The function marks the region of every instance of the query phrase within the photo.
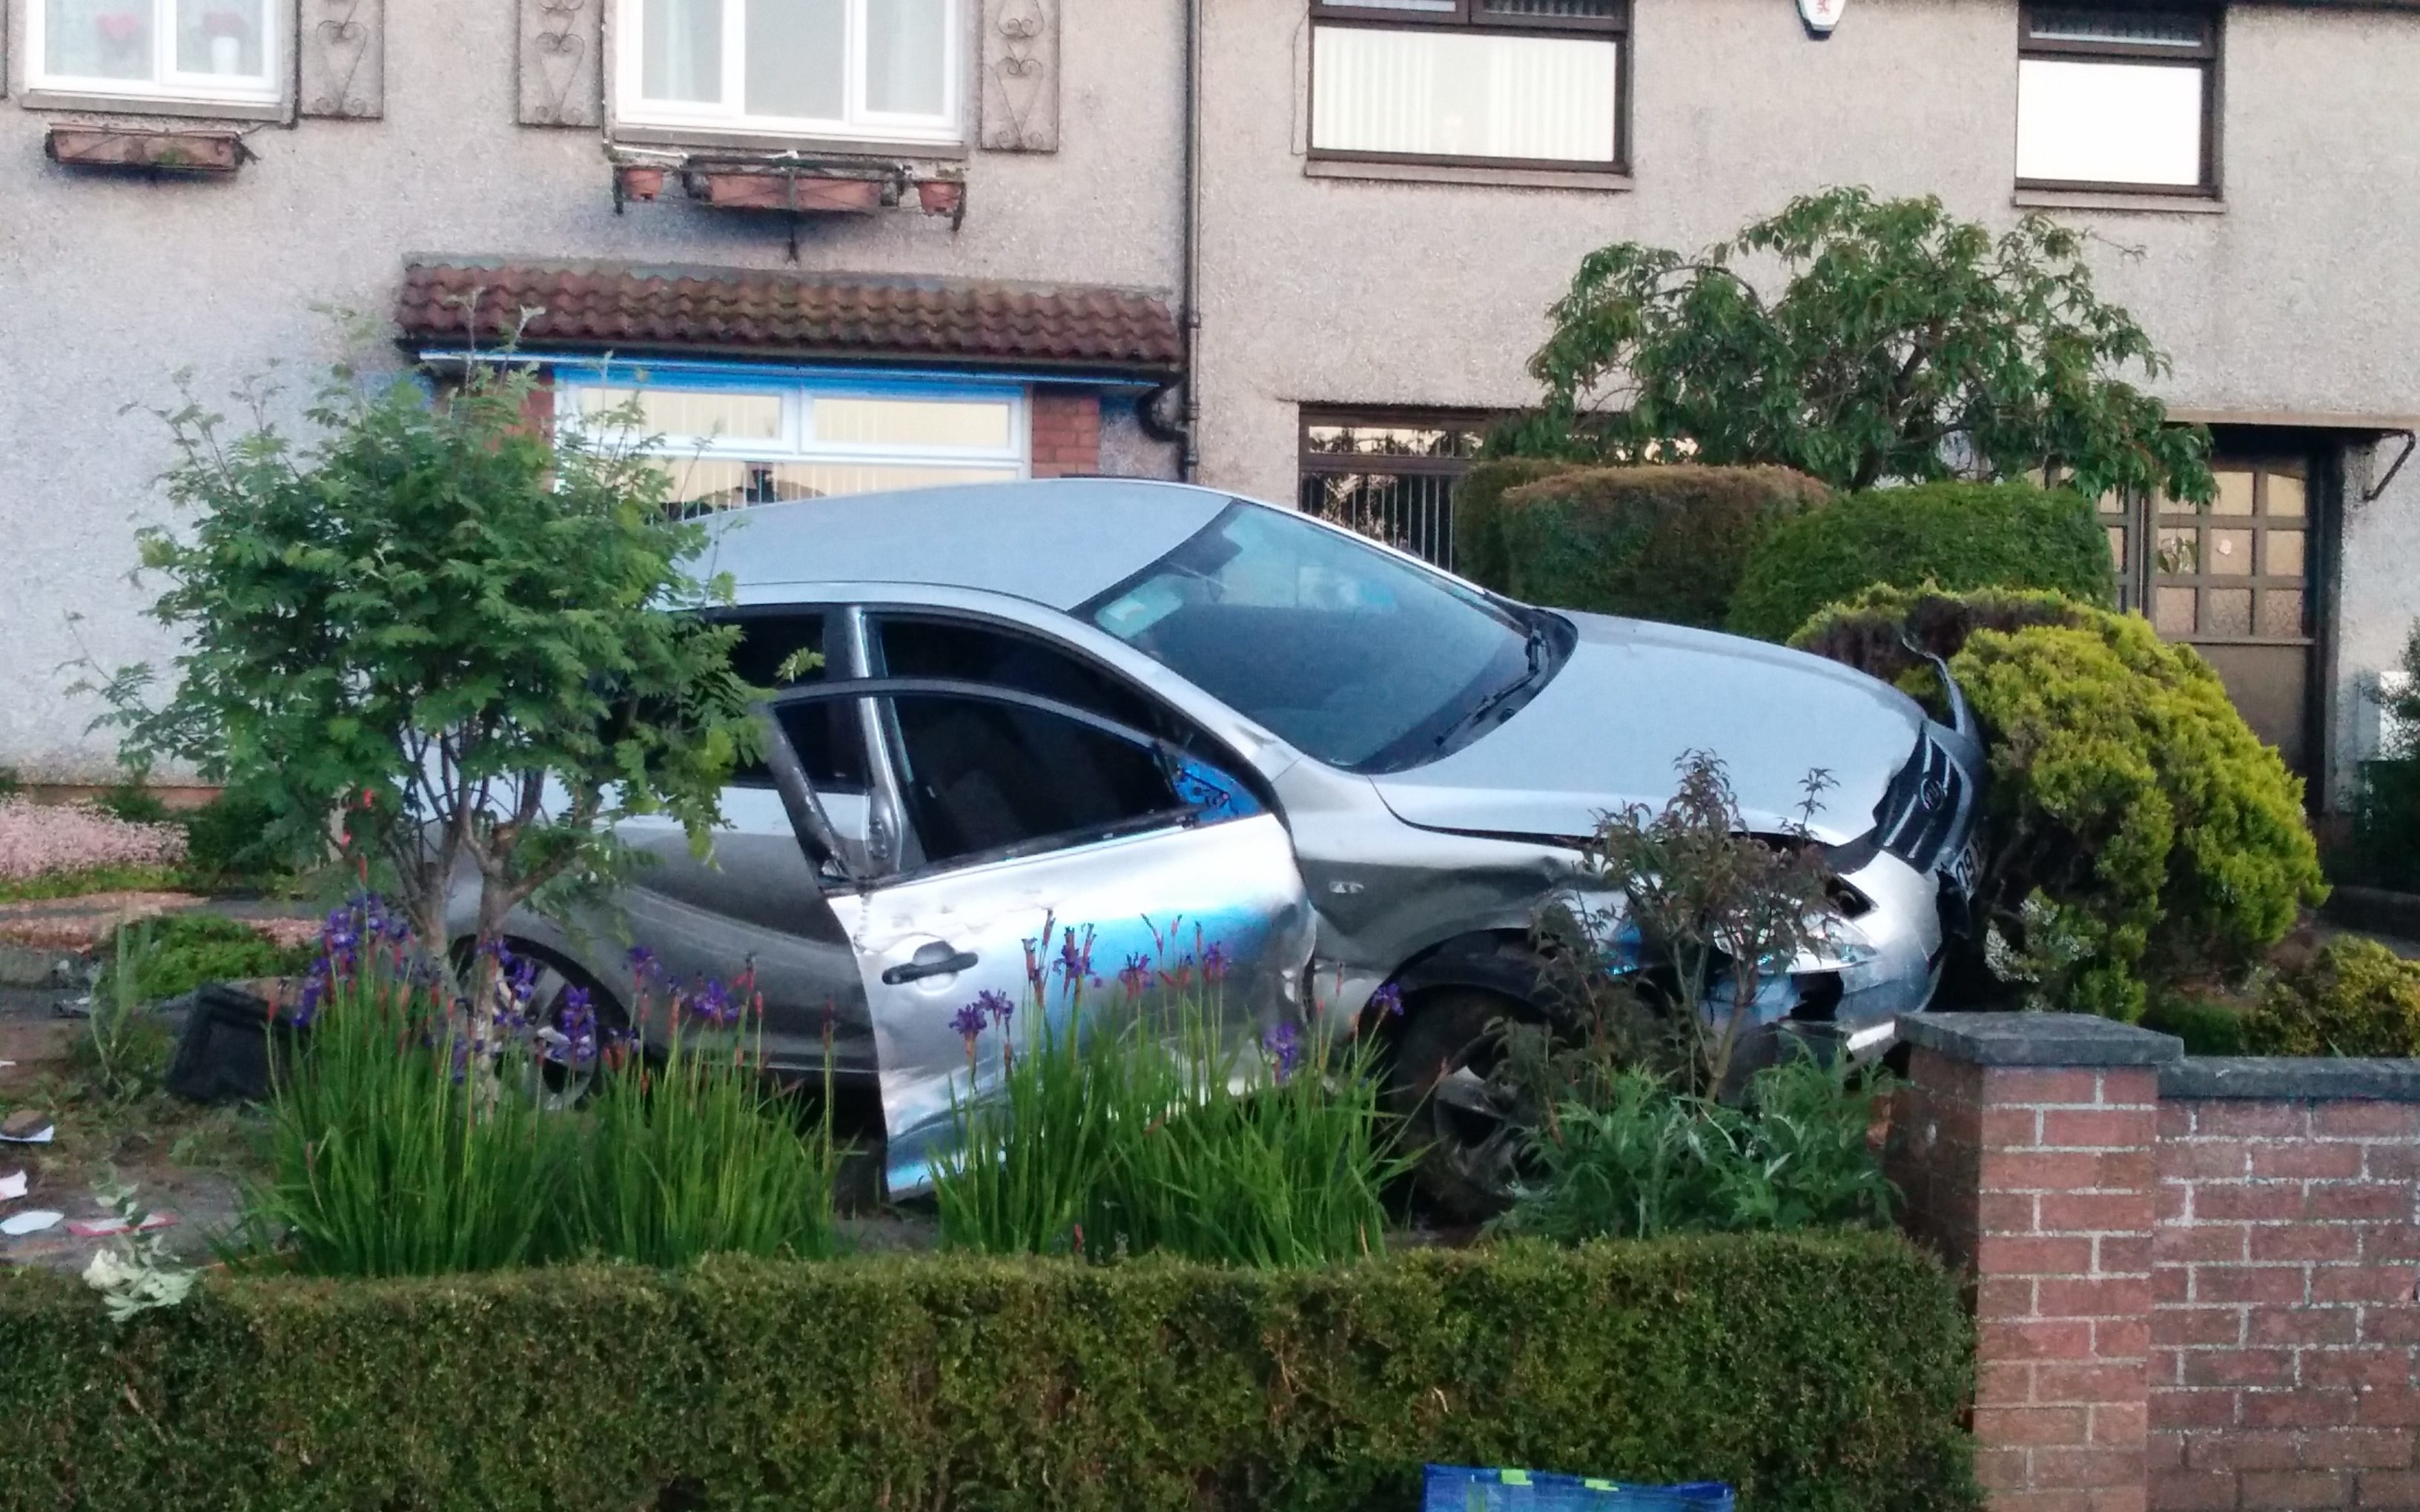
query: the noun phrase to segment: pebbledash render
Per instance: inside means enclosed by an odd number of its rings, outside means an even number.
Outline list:
[[[274,362],[299,378],[333,349],[332,303],[380,321],[383,360],[471,361],[512,332],[548,374],[551,424],[641,391],[671,444],[681,501],[703,508],[941,482],[1087,471],[1176,476],[1346,516],[1450,563],[1448,491],[1487,414],[1533,396],[1522,365],[1579,257],[1613,239],[1696,247],[1800,193],[1839,183],[1928,194],[1997,226],[2040,211],[2089,232],[2101,281],[2175,356],[2159,393],[2220,440],[2221,502],[2199,517],[2114,500],[2108,522],[2126,598],[2219,664],[2253,719],[2338,808],[2377,733],[2368,690],[2420,611],[2420,464],[2397,471],[2420,408],[2420,316],[2407,251],[2420,234],[2420,0],[2021,5],[2018,0],[1850,0],[1820,39],[1790,0],[0,0],[0,517],[14,590],[0,596],[0,765],[61,785],[111,780],[114,753],[67,663],[160,659],[173,650],[126,583],[138,526],[163,520],[163,427],[131,405],[173,405],[178,368],[208,396]]]

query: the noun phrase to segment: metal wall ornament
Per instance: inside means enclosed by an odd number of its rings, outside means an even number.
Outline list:
[[[1060,0],[982,0],[982,87],[980,145],[986,150],[1055,153],[1059,146]]]
[[[594,128],[603,124],[601,57],[603,0],[520,0],[520,41],[519,56],[519,120],[525,125]]]
[[[379,119],[383,114],[383,27],[386,0],[303,0],[300,15],[298,110],[304,116],[358,119]]]
[[[1828,39],[1839,21],[1848,0],[1797,0],[1799,14],[1810,38],[1819,40]]]

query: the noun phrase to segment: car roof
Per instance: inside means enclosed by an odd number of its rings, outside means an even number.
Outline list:
[[[1135,574],[1200,531],[1235,500],[1221,491],[1142,479],[1055,479],[956,486],[767,504],[734,510],[711,520],[712,541],[696,563],[704,574],[731,573],[742,602],[766,597],[751,588],[830,582],[924,584],[995,592],[1066,611]]]

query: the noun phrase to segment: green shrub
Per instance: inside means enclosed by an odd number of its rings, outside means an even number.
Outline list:
[[[129,824],[154,825],[169,823],[176,817],[164,801],[149,787],[141,774],[136,773],[100,794],[93,801],[96,807],[114,817]]]
[[[2377,941],[2358,936],[2340,936],[2329,942],[2306,963],[2272,980],[2245,1024],[2245,1044],[2256,1053],[2274,1055],[2410,1057],[2420,1055],[2420,963],[2406,961]]]
[[[2055,1005],[2131,1020],[2141,1016],[2149,986],[2251,965],[2325,894],[2298,779],[2243,722],[2216,674],[2192,649],[2162,642],[2147,622],[2044,594],[1992,591],[1969,598],[1880,588],[1813,620],[1792,643],[1836,655],[1886,677],[1918,666],[1912,654],[1881,649],[1900,629],[1945,656],[1984,726],[1990,749],[1989,852],[1981,904],[2006,947],[1992,953],[1997,974],[2034,983],[2036,994]]]
[[[440,1280],[346,1283],[213,1275],[183,1304],[116,1325],[73,1276],[27,1273],[0,1277],[0,1419],[9,1424],[0,1508],[442,1508],[776,1507],[809,1512],[945,1505],[999,1512],[1410,1512],[1423,1460],[1523,1465],[1644,1481],[1726,1479],[1755,1512],[1961,1512],[1979,1506],[1960,1419],[1973,1383],[1968,1327],[1953,1279],[1897,1235],[1805,1234],[1416,1253],[1340,1268],[1251,1271],[1154,1260],[1109,1266],[953,1256],[801,1263],[729,1258],[674,1273],[582,1266]]]
[[[120,929],[133,948],[105,960],[99,993],[116,993],[120,975],[131,978],[132,1001],[153,1003],[187,993],[206,983],[297,975],[307,967],[314,954],[313,947],[281,947],[240,920],[206,913],[183,913]]]
[[[307,864],[278,839],[287,831],[276,823],[276,816],[264,801],[229,790],[182,817],[187,836],[185,869],[204,886],[256,885],[273,881]]]
[[[2209,1001],[2176,993],[2164,993],[2152,996],[2140,1022],[2144,1027],[2173,1035],[2182,1041],[2187,1055],[2211,1057],[2228,1057],[2248,1054],[2246,1011],[2227,1003]]]
[[[1547,458],[1509,457],[1481,461],[1470,468],[1454,485],[1451,496],[1455,568],[1462,577],[1500,593],[1512,593],[1510,568],[1501,533],[1502,498],[1508,491],[1572,470],[1575,465]]]
[[[1729,625],[1736,632],[1776,641],[1786,640],[1823,606],[1851,599],[1874,583],[1915,589],[1929,584],[1951,591],[1996,588],[2050,589],[2089,605],[2109,605],[2115,578],[2103,530],[2090,503],[2073,493],[2018,484],[1940,483],[1852,494],[1829,507],[1781,521],[1757,545],[1731,602]]]
[[[2344,857],[2350,881],[2402,890],[2420,890],[2420,749],[2408,733],[2378,753],[2378,758],[2362,764],[2350,854]],[[2408,683],[2402,693],[2386,701],[2383,712],[2409,732],[2420,730],[2420,624],[2413,625],[2398,662]]]
[[[1725,624],[1731,596],[1753,549],[1780,520],[1830,500],[1825,486],[1788,469],[1651,466],[1566,471],[1506,491],[1497,507],[1497,528],[1505,555],[1509,593],[1525,600],[1555,607],[1625,615],[1708,628]]]
[[[1894,1195],[1869,1138],[1881,1090],[1804,1057],[1757,1072],[1741,1106],[1675,1091],[1664,1079],[1636,1068],[1615,1073],[1603,1097],[1563,1103],[1529,1143],[1538,1173],[1524,1183],[1501,1226],[1509,1231],[1569,1242],[1594,1238],[1654,1238],[1674,1232],[1785,1230],[1822,1226],[1888,1224]]]

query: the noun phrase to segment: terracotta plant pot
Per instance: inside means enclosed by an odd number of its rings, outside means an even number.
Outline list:
[[[955,215],[963,203],[964,185],[962,181],[951,179],[920,180],[917,185],[919,202],[923,212],[929,215]]]
[[[625,201],[650,202],[657,200],[662,193],[665,177],[664,169],[625,166],[617,170],[621,196]]]

